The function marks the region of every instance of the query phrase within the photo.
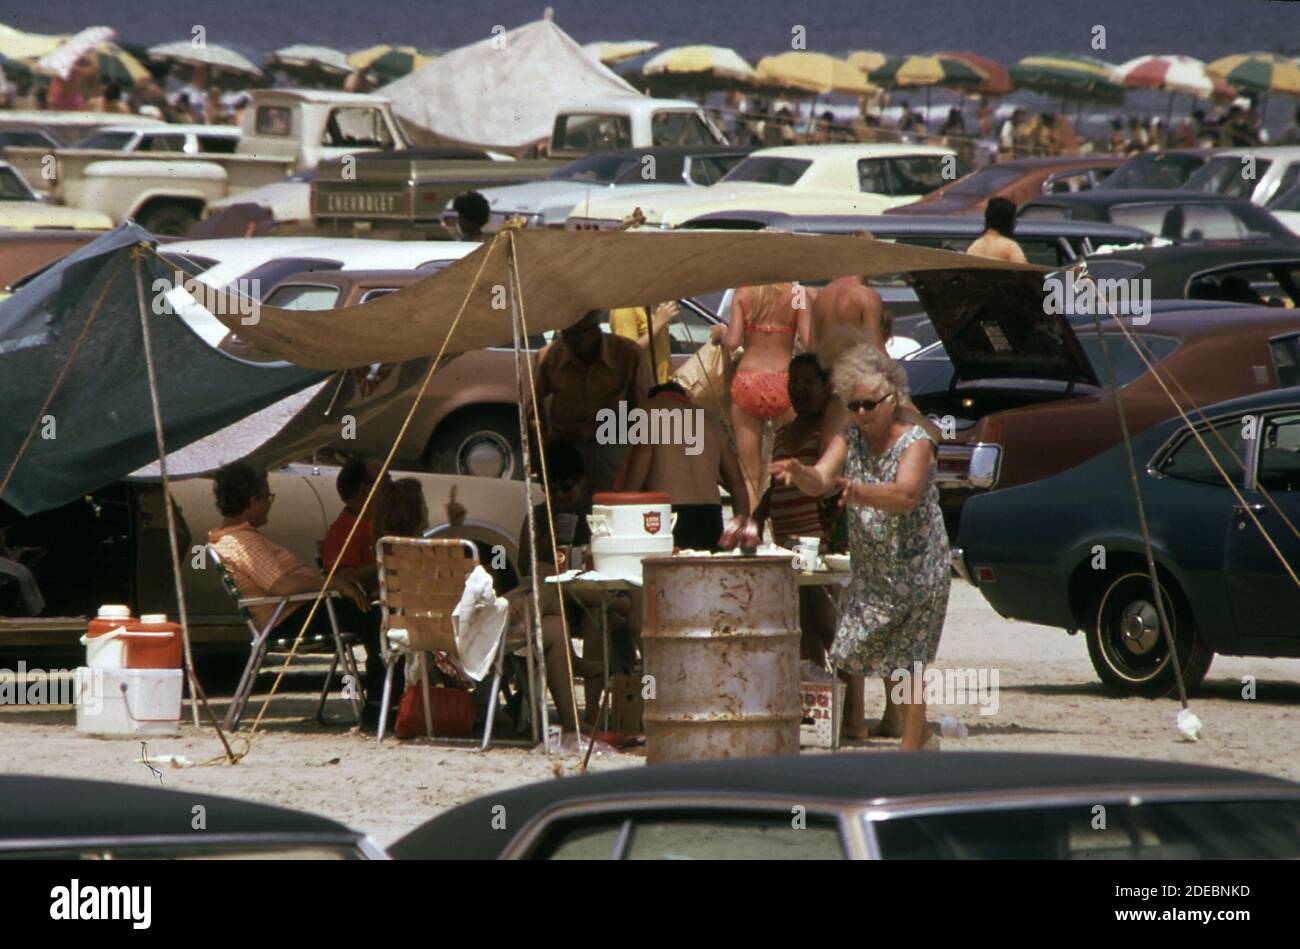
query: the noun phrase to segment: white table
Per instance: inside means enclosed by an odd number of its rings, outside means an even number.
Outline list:
[[[599,574],[593,571],[585,571],[575,575],[571,572],[547,577],[544,582],[560,587],[560,596],[567,592],[575,594],[581,599],[581,594],[586,593],[596,594],[600,604],[600,625],[603,648],[603,691],[609,690],[611,641],[608,624],[608,603],[611,596],[641,588],[641,583],[622,578]],[[609,731],[612,702],[612,696],[604,710],[605,730]]]

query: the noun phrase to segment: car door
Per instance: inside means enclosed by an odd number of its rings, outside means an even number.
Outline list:
[[[1246,507],[1239,502],[1234,507],[1225,545],[1224,567],[1232,613],[1238,635],[1259,638],[1286,638],[1300,636],[1300,584],[1291,574],[1300,579],[1300,469],[1300,405],[1252,417],[1254,438],[1248,442],[1249,463],[1253,462],[1253,475],[1242,492]],[[1247,512],[1247,508],[1259,521],[1258,527]]]

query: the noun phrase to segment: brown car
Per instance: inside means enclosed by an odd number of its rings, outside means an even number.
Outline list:
[[[946,429],[939,453],[939,480],[945,515],[953,529],[961,506],[973,492],[1019,485],[1059,473],[1121,443],[1121,429],[1092,316],[1046,313],[1041,279],[1030,275],[929,274],[917,276],[918,291],[942,340],[905,361],[918,407]],[[1130,332],[1149,349],[1148,357],[1186,410],[1278,387],[1280,374],[1299,357],[1300,321],[1290,309],[1185,301],[1153,303],[1146,317],[1123,317]],[[1105,338],[1132,436],[1178,412],[1113,320],[1104,316]]]
[[[1018,206],[1029,199],[1046,194],[1069,193],[1094,188],[1112,171],[1125,162],[1124,156],[1091,155],[1087,156],[1058,156],[1018,159],[986,166],[932,192],[916,202],[887,210],[887,214],[980,216],[990,197],[1006,197]]]
[[[100,236],[98,232],[59,229],[48,230],[0,232],[0,292],[7,294],[11,292],[15,285]]]
[[[462,353],[437,370],[394,459],[402,465],[442,473],[507,478],[522,478],[515,357],[512,346]],[[417,394],[429,361],[417,360],[397,365],[361,367],[350,373],[324,425],[337,429],[344,415],[351,415],[357,420],[352,438],[337,438],[318,451],[323,455],[360,454],[383,457],[389,451]],[[269,305],[299,309],[325,309],[362,304],[430,276],[428,267],[415,271],[322,271],[297,273],[279,280],[261,299]],[[674,364],[679,364],[708,338],[710,326],[716,321],[708,307],[690,300],[681,309],[682,317],[670,327]],[[259,459],[267,462],[287,460],[318,449],[322,426],[309,431],[299,428],[259,449]],[[247,348],[233,334],[220,344],[227,352],[245,358],[268,358]],[[533,359],[545,339],[529,340]]]

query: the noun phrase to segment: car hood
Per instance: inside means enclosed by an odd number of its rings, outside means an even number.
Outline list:
[[[891,209],[885,213],[892,214],[915,215],[948,215],[979,216],[982,212],[983,199],[972,199],[962,196],[940,196],[921,200]]]
[[[708,187],[650,195],[619,189],[612,197],[590,201],[584,216],[596,219],[623,220],[639,206],[648,223],[657,224],[669,210],[679,219],[709,210],[738,206],[748,206],[747,202],[761,202],[761,207],[767,207],[773,198],[788,194],[802,194],[807,192],[787,186],[748,182],[720,183]]]
[[[34,201],[0,201],[0,228],[19,230],[28,230],[50,228],[66,228],[82,230],[110,230],[113,226],[112,220],[103,213],[70,207],[54,206]]]
[[[959,381],[990,379],[1031,379],[1100,385],[1096,373],[1064,315],[1047,312],[1043,273],[1028,271],[953,271],[918,272],[911,277],[918,297],[930,317]]]

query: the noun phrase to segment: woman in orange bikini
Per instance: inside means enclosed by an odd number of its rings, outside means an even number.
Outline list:
[[[765,422],[780,424],[789,419],[791,408],[788,393],[788,366],[792,357],[796,334],[805,350],[810,344],[811,319],[805,289],[791,282],[738,288],[734,296],[731,319],[726,328],[714,327],[714,338],[733,352],[743,345],[744,352],[731,385],[731,414],[740,462],[749,493],[750,510],[758,503],[763,469],[761,450]]]

